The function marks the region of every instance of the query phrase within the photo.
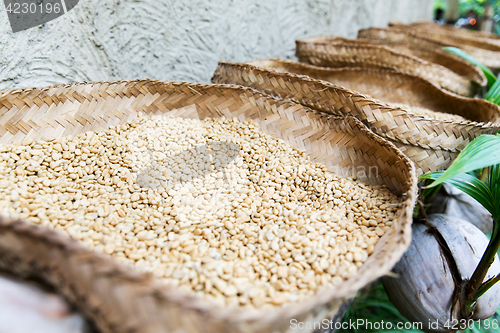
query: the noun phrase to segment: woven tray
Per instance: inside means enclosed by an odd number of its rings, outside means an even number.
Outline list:
[[[415,37],[394,29],[371,28],[367,29],[362,29],[358,31],[358,38],[366,39],[375,41],[391,47],[405,54],[412,55],[427,61],[438,64],[451,70],[457,74],[477,83],[480,87],[485,87],[487,83],[486,78],[480,68],[467,61],[462,58],[444,50],[439,45],[434,42]]]
[[[459,33],[457,34],[439,29],[428,28],[424,25],[414,26],[398,25],[391,28],[392,29],[403,32],[409,35],[420,39],[434,42],[441,47],[448,46],[453,46],[464,50],[486,66],[494,70],[500,70],[500,44],[497,42],[493,42],[489,39],[472,37]]]
[[[449,69],[437,64],[431,63],[388,46],[372,41],[360,39],[356,40],[330,36],[319,36],[296,41],[296,54],[299,61],[319,66],[334,67],[369,67],[395,69],[403,72],[421,77],[455,93],[466,96],[473,96],[477,90],[477,86],[468,79],[457,74]]]
[[[411,29],[415,29],[423,31],[429,31],[436,32],[444,34],[450,34],[455,36],[464,37],[476,40],[483,40],[491,44],[500,45],[500,36],[497,35],[490,32],[482,31],[470,30],[463,28],[457,28],[453,25],[443,24],[438,24],[434,22],[430,21],[417,21],[409,25],[404,24],[400,23],[390,23],[390,26],[403,27],[411,27]]]
[[[76,135],[90,130],[95,131],[126,122],[142,114],[166,114],[184,117],[235,117],[241,120],[251,119],[260,125],[262,130],[283,139],[301,149],[305,149],[312,158],[342,172],[357,168],[378,167],[379,172],[366,179],[370,183],[386,185],[403,200],[392,227],[377,244],[374,252],[357,274],[334,289],[322,290],[298,304],[289,304],[282,308],[247,311],[220,307],[208,301],[194,298],[163,285],[148,275],[130,270],[114,262],[112,258],[87,250],[76,241],[50,230],[26,222],[0,219],[0,268],[21,277],[34,277],[44,280],[69,299],[104,332],[285,332],[290,330],[290,320],[318,322],[333,315],[347,299],[369,282],[387,273],[403,254],[410,242],[411,218],[416,192],[416,177],[413,163],[390,143],[375,135],[353,117],[338,117],[324,114],[295,103],[274,98],[249,88],[219,85],[208,85],[142,80],[131,81],[88,83],[6,91],[0,93],[0,111],[2,122],[0,128],[0,143],[40,138],[47,139],[68,135]]]
[[[494,104],[481,100],[466,98],[448,93],[419,78],[387,70],[359,68],[340,68],[336,69],[324,68],[281,60],[272,59],[252,62],[248,64],[220,63],[212,80],[218,83],[232,83],[248,86],[284,98],[288,98],[307,106],[332,114],[345,115],[354,115],[377,134],[391,141],[417,164],[417,175],[446,168],[464,147],[477,136],[487,133],[495,133],[500,130],[500,124],[483,123],[499,119],[499,108]],[[368,92],[383,100],[387,100],[393,103],[404,103],[439,112],[455,113],[482,123],[469,121],[461,122],[445,121],[416,115],[399,107],[392,106],[366,95],[362,95],[359,91]]]

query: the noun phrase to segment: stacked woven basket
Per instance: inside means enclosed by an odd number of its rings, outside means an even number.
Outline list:
[[[428,23],[418,23],[410,25],[395,24],[389,29],[403,32],[407,35],[429,43],[433,43],[437,46],[452,46],[460,48],[464,50],[470,54],[483,64],[495,70],[500,69],[500,62],[499,57],[500,53],[500,44],[498,38],[492,34],[477,32],[468,32],[450,27]]]
[[[476,93],[478,84],[484,84],[486,80],[471,69],[469,77],[461,76],[456,68],[464,64],[452,58],[447,59],[449,63],[447,67],[426,60],[420,57],[433,58],[444,55],[437,52],[421,49],[418,52],[407,47],[394,44],[381,44],[365,39],[358,39],[354,40],[336,37],[313,37],[297,41],[297,55],[300,61],[318,66],[337,67],[367,67],[395,69],[408,74],[419,76],[448,90],[461,95],[472,96]]]
[[[305,151],[312,161],[324,164],[330,169],[356,177],[354,170],[376,168],[378,172],[362,175],[366,184],[384,185],[400,199],[392,225],[376,245],[373,252],[355,274],[334,287],[321,289],[299,303],[290,302],[279,307],[247,310],[236,307],[225,307],[165,285],[153,276],[121,265],[110,256],[94,252],[70,237],[26,221],[4,217],[0,218],[0,269],[23,278],[35,278],[49,285],[70,300],[103,332],[291,332],[291,321],[317,323],[331,318],[359,289],[388,272],[404,253],[410,242],[411,223],[417,188],[417,175],[446,168],[461,150],[478,135],[500,131],[500,107],[483,100],[471,98],[486,82],[483,74],[476,68],[433,47],[437,41],[413,39],[408,45],[395,38],[407,28],[398,27],[384,45],[374,41],[387,36],[374,30],[362,36],[373,39],[350,40],[325,37],[297,41],[297,56],[303,63],[273,59],[261,60],[246,64],[220,63],[213,77],[213,85],[144,80],[86,83],[5,91],[0,93],[0,144],[38,140],[48,140],[100,130],[126,123],[140,116],[160,115],[201,119],[222,117],[254,122],[263,131]]]
[[[393,142],[403,152],[415,162],[418,174],[445,169],[464,147],[476,137],[482,134],[499,132],[500,126],[496,122],[500,114],[498,106],[483,100],[463,97],[446,91],[419,77],[387,69],[371,68],[327,68],[279,60],[263,60],[245,64],[220,63],[213,78],[213,82],[245,85],[284,98],[288,98],[302,104],[321,111],[339,115],[354,115],[378,135]]]
[[[392,142],[416,163],[418,174],[445,169],[464,147],[478,135],[498,132],[500,107],[481,99],[473,98],[486,84],[485,76],[479,68],[450,53],[443,51],[442,47],[453,44],[446,40],[426,38],[430,31],[453,28],[436,28],[434,24],[421,23],[412,26],[396,25],[387,29],[373,28],[359,31],[358,40],[329,36],[313,37],[297,41],[296,55],[302,63],[273,59],[258,60],[246,64],[220,63],[213,78],[213,82],[245,85],[270,94],[289,99],[324,112],[341,115],[354,115],[378,135]],[[471,36],[457,33],[463,39],[468,38],[471,46]],[[477,54],[485,50],[475,47]],[[493,44],[487,39],[484,44]],[[497,68],[493,62],[490,67]]]

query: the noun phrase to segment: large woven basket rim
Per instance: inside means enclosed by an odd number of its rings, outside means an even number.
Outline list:
[[[269,309],[258,309],[251,311],[238,308],[228,308],[219,306],[210,301],[198,298],[182,293],[162,284],[148,274],[133,270],[113,260],[112,258],[87,249],[77,241],[55,231],[35,225],[23,220],[10,220],[0,217],[0,230],[10,230],[27,235],[32,238],[41,239],[49,245],[53,245],[66,249],[75,255],[89,256],[100,262],[106,262],[106,271],[118,273],[126,280],[133,282],[141,282],[152,288],[158,300],[178,305],[182,307],[196,310],[207,316],[212,316],[223,319],[229,322],[246,321],[272,322],[283,317],[289,318],[314,309],[319,305],[324,304],[333,299],[351,298],[357,290],[365,285],[367,281],[360,282],[359,275],[353,276],[334,289],[320,289],[314,295],[298,303],[291,303],[281,308]],[[327,119],[334,119],[347,121],[370,139],[389,150],[408,168],[409,176],[404,187],[407,191],[401,194],[401,220],[404,216],[410,223],[403,223],[402,228],[398,233],[398,240],[401,245],[398,250],[390,253],[385,252],[383,267],[393,266],[403,254],[411,241],[411,218],[417,190],[417,180],[415,166],[411,160],[405,155],[392,143],[376,135],[357,119],[353,117],[334,116],[302,106],[307,112],[320,113]],[[104,82],[84,82],[55,85],[44,87],[18,88],[1,91],[0,98],[8,94],[27,95],[38,91],[38,93],[55,88],[66,89],[86,85],[108,85],[138,82],[148,82],[156,84],[165,84],[193,89],[196,93],[196,87],[223,89],[227,89],[240,92],[249,92],[260,97],[270,99],[281,105],[299,105],[293,102],[274,97],[250,88],[237,85],[217,84],[188,83],[179,81],[166,81],[142,79],[122,80]],[[377,273],[381,269],[372,271],[368,281],[372,281],[386,273]]]
[[[339,90],[346,94],[361,98],[373,105],[382,108],[392,110],[401,110],[409,114],[411,118],[418,122],[430,122],[436,124],[451,124],[466,129],[475,128],[486,129],[496,127],[492,122],[484,123],[468,120],[464,121],[444,120],[428,118],[423,116],[413,114],[412,112],[408,111],[401,107],[394,107],[372,97],[341,86],[339,86],[327,81],[315,79],[309,76],[292,73],[287,73],[278,71],[271,69],[267,69],[246,63],[219,62],[219,66],[239,67],[245,70],[251,70],[265,74],[270,73],[274,75],[290,78],[294,78],[305,82],[319,84],[325,87],[324,89],[332,89]],[[454,152],[460,152],[460,149],[439,145],[440,150],[416,141],[411,142],[407,139],[386,135],[385,136],[387,139],[427,149]],[[305,65],[312,69],[331,70],[336,70],[340,72],[341,68],[334,69],[306,64]],[[381,72],[391,72],[391,70],[385,69],[370,68],[370,70]],[[293,61],[276,59],[281,62],[287,62],[295,64]],[[450,92],[450,95],[465,99],[465,97],[454,94]],[[434,84],[427,81],[441,91],[445,91]],[[406,76],[406,73],[392,71]],[[272,59],[260,59],[255,61],[263,60],[277,60]],[[361,67],[346,67],[349,68],[357,69]],[[419,77],[413,76],[412,77],[423,80]]]

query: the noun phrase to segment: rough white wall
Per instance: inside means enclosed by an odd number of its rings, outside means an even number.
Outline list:
[[[265,57],[294,58],[295,39],[320,34],[332,34],[354,38],[358,29],[373,26],[385,27],[390,19],[407,23],[420,19],[431,19],[433,0],[191,0],[80,0],[77,6],[65,15],[41,26],[16,33],[12,33],[4,6],[0,4],[0,89],[4,89],[81,81],[95,81],[142,78],[199,82],[208,83],[218,61],[245,61]]]

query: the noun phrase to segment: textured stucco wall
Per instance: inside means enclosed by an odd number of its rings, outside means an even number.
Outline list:
[[[4,89],[81,81],[93,81],[142,78],[199,82],[209,82],[218,61],[245,61],[265,57],[294,58],[295,39],[320,34],[331,34],[355,38],[358,29],[373,26],[386,26],[389,20],[397,20],[407,23],[420,19],[431,19],[432,0],[206,0],[81,0],[79,4],[64,16],[38,27],[12,34],[4,6],[0,4],[0,89]]]

